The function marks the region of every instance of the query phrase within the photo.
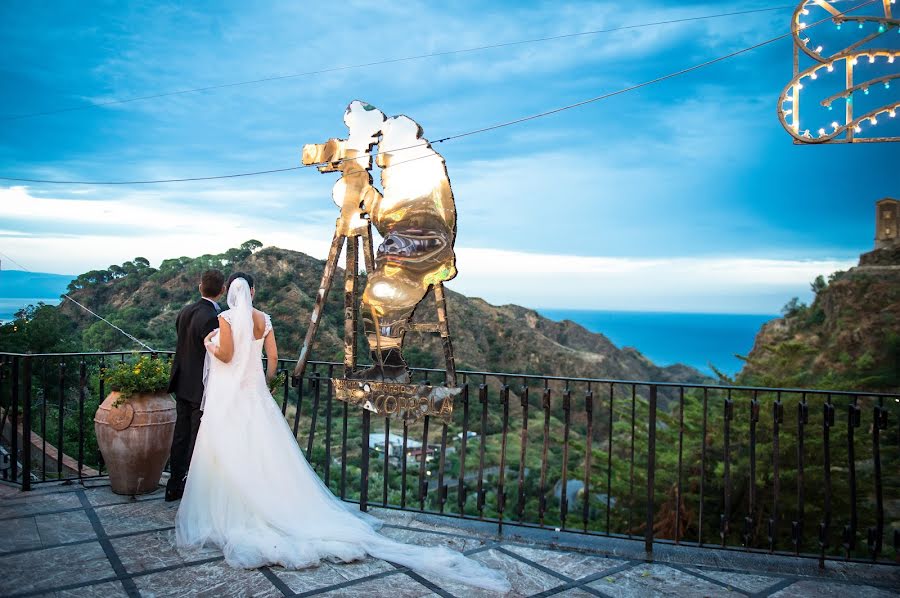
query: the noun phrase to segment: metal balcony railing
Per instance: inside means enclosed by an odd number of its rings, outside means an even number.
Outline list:
[[[511,525],[643,540],[649,553],[657,542],[796,555],[826,560],[850,560],[898,564],[900,536],[900,394],[667,383],[460,371],[461,394],[449,423],[425,420],[413,423],[379,417],[334,399],[330,379],[343,375],[343,364],[312,362],[303,381],[295,388],[288,377],[275,398],[308,461],[335,494],[365,510],[372,505]],[[93,432],[93,413],[108,391],[101,369],[132,354],[123,352],[26,355],[0,353],[0,421],[7,458],[2,465],[2,478],[27,490],[46,482],[103,476],[104,467]],[[414,381],[443,385],[443,371],[414,369]],[[294,363],[282,360],[281,367],[289,373]],[[157,359],[171,359],[171,353],[156,354]]]

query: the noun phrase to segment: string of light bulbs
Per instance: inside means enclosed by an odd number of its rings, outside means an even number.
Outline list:
[[[468,131],[436,139],[431,144],[442,143],[503,128],[546,117],[626,93],[696,71],[792,36],[794,32],[789,32],[758,43],[665,75],[611,92],[541,112]],[[322,163],[315,163],[283,168],[210,176],[149,180],[113,181],[58,180],[0,176],[0,180],[46,184],[97,185],[139,185],[203,181],[255,176],[306,169],[326,165]],[[337,164],[347,160],[355,160],[387,153],[396,153],[422,147],[422,143],[405,147],[382,150],[332,162],[330,164]],[[881,0],[867,0],[837,14],[841,16],[872,4]],[[830,16],[806,25],[806,29],[817,26],[834,18]]]

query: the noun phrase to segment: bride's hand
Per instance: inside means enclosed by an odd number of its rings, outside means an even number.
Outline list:
[[[204,345],[206,349],[211,355],[216,356],[216,350],[217,346],[212,340],[218,332],[218,330],[214,330],[207,335],[204,340]]]

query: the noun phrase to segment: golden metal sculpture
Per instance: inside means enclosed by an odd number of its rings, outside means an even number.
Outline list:
[[[858,82],[853,79],[857,74],[854,68],[863,60],[865,65],[880,62],[884,65],[900,64],[900,51],[891,49],[859,49],[865,44],[891,32],[895,37],[900,31],[900,21],[892,16],[891,8],[892,0],[881,0],[882,15],[845,15],[825,0],[805,0],[798,5],[793,14],[791,24],[793,43],[793,78],[779,96],[777,114],[782,125],[798,144],[882,142],[900,141],[899,136],[865,137],[859,135],[878,122],[878,117],[884,115],[890,119],[895,118],[900,105],[899,85],[891,89],[891,81],[900,77],[900,71]],[[843,117],[833,121],[826,127],[820,127],[814,137],[810,128],[801,127],[801,94],[804,84],[840,71],[844,73],[842,90],[823,99],[820,105],[834,112],[836,102],[844,100]],[[825,19],[829,13],[836,28],[852,25],[864,35],[850,45],[830,54],[825,54],[823,46],[812,40],[813,30],[808,28],[805,19],[811,19],[811,9],[824,11]],[[869,95],[870,87],[887,94],[886,102],[858,114],[854,112],[853,97],[858,94]],[[801,53],[815,61],[812,65],[800,70]],[[869,27],[873,32],[865,34],[865,27]]]
[[[333,186],[333,199],[341,210],[304,344],[294,373],[295,380],[302,378],[341,250],[346,242],[345,303],[345,378],[333,381],[336,397],[384,415],[400,415],[411,420],[426,415],[450,418],[454,396],[459,393],[442,283],[456,275],[454,250],[456,211],[444,160],[422,136],[422,128],[407,116],[386,117],[379,109],[358,100],[349,105],[343,118],[350,131],[347,139],[331,139],[323,144],[310,144],[303,147],[303,164],[317,164],[320,172],[341,172],[342,176]],[[441,335],[447,366],[446,388],[412,385],[402,351],[406,331],[436,332]],[[356,365],[358,239],[362,242],[368,281],[362,296],[363,322],[374,366],[357,372]],[[411,324],[412,314],[431,288],[434,293],[437,323]],[[379,145],[376,161],[381,170],[382,193],[372,185],[372,149]],[[371,229],[373,223],[384,239],[373,256]]]

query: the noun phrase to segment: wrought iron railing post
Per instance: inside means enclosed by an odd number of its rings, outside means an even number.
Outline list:
[[[507,437],[508,432],[509,406],[509,386],[504,378],[500,391],[500,396],[502,407],[502,420],[500,461],[498,478],[497,493],[498,531],[502,533],[502,529],[506,500],[505,480]]]
[[[824,569],[826,552],[829,544],[829,534],[832,516],[832,497],[830,435],[830,430],[835,424],[835,409],[830,393],[824,406],[823,418],[824,488],[824,507],[823,518],[819,525],[819,540],[820,552],[819,567]]]
[[[19,435],[18,431],[19,419],[19,415],[20,379],[19,375],[20,369],[20,358],[16,356],[12,359],[11,382],[11,399],[10,403],[11,415],[11,480],[15,483],[18,479]]]
[[[756,490],[756,483],[757,425],[759,420],[760,408],[757,392],[753,391],[752,397],[750,403],[749,442],[749,463],[748,486],[748,510],[744,520],[743,540],[745,548],[751,548],[753,543],[754,537],[753,531],[755,526]]]
[[[560,523],[561,529],[565,529],[568,510],[568,473],[569,441],[571,418],[571,391],[567,384],[563,394],[563,422],[564,426],[563,431],[563,445],[561,475],[560,483],[561,487],[559,511]]]
[[[645,539],[645,551],[650,554],[653,550],[655,509],[655,458],[656,436],[657,401],[658,387],[651,384],[649,395],[647,462],[647,505]]]
[[[731,421],[733,417],[733,400],[730,388],[725,399],[724,408],[723,421],[724,429],[724,451],[723,455],[724,467],[724,512],[720,518],[720,526],[721,546],[725,547],[727,543],[727,538],[730,528],[731,506],[730,449],[730,443]]]
[[[360,496],[359,507],[361,511],[367,511],[368,507],[369,460],[370,411],[366,409],[362,409],[362,434],[361,442],[362,460],[360,472]]]
[[[23,401],[22,418],[22,490],[27,491],[31,490],[31,473],[32,469],[31,440],[31,403],[32,381],[32,356],[26,356],[23,360],[23,379],[24,384],[22,396]]]
[[[583,488],[582,520],[583,524],[582,528],[584,532],[588,532],[588,522],[590,518],[591,467],[593,426],[593,393],[589,384],[585,397],[585,415],[586,419],[584,477]]]
[[[858,399],[855,395],[848,406],[847,423],[847,444],[849,487],[850,495],[850,514],[849,523],[844,527],[843,542],[847,557],[851,558],[856,548],[856,539],[858,524],[857,491],[855,446],[855,429],[861,425],[861,410],[858,404]]]
[[[884,530],[883,488],[880,443],[880,432],[888,428],[888,413],[883,404],[883,398],[880,399],[874,410],[874,420],[872,430],[873,455],[876,497],[876,526],[869,529],[868,534],[869,538],[868,542],[871,557],[874,562],[882,550]]]
[[[85,432],[85,410],[87,377],[87,370],[84,358],[82,356],[79,369],[79,388],[78,411],[78,475],[82,478],[84,464]]]

